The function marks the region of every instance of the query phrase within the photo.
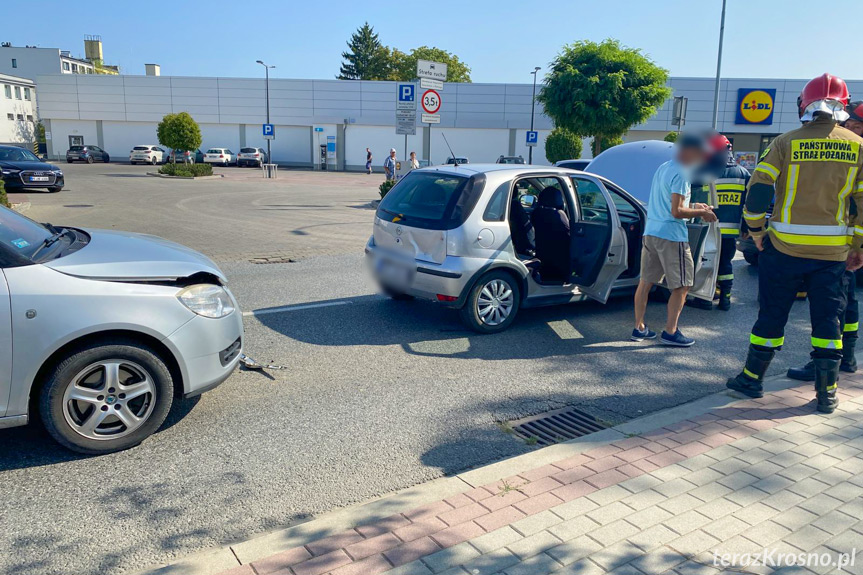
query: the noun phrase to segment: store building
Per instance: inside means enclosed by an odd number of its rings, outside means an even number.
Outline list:
[[[531,84],[446,84],[441,92],[440,124],[417,124],[416,135],[403,136],[395,134],[398,82],[270,79],[270,118],[275,127],[275,139],[271,142],[273,160],[283,165],[363,170],[366,146],[372,149],[377,165],[393,147],[401,158],[411,151],[432,163],[442,163],[449,153],[441,134],[445,134],[454,152],[475,162],[491,162],[501,155],[527,155],[526,134],[531,122]],[[188,112],[199,122],[203,136],[202,148],[258,146],[267,147],[261,131],[266,112],[266,87],[263,79],[148,76],[52,75],[39,76],[39,115],[46,127],[48,156],[60,158],[71,143],[95,143],[117,158],[125,156],[134,145],[156,143],[156,125],[166,113]],[[774,136],[799,126],[795,100],[807,80],[724,79],[720,86],[718,128],[734,142],[735,150],[755,159]],[[669,83],[674,95],[688,98],[686,127],[710,127],[713,115],[714,80],[709,78],[672,78]],[[628,141],[660,139],[676,128],[671,125],[671,99],[650,120],[634,128],[623,138]],[[533,162],[545,164],[544,139],[553,126],[537,103],[535,126],[540,135]],[[863,81],[851,81],[851,93],[863,94]],[[589,148],[585,144],[583,157],[589,157]]]
[[[0,74],[0,144],[22,145],[31,149],[36,136],[35,126],[36,116],[36,94],[35,83],[28,79],[4,74]]]

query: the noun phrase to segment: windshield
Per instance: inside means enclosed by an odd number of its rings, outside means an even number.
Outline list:
[[[219,154],[223,153],[223,150],[222,149],[218,149],[212,148],[214,149],[210,149],[206,152],[209,154]]]
[[[43,244],[44,240],[51,236],[52,232],[42,225],[16,212],[4,207],[0,207],[0,244],[20,255],[30,258],[36,250]]]
[[[379,205],[378,216],[392,222],[403,221],[405,225],[430,229],[451,229],[463,223],[475,205],[484,185],[485,178],[481,173],[470,178],[465,176],[435,172],[413,171],[403,178],[384,198]]]
[[[18,161],[39,162],[41,160],[31,152],[22,148],[0,148],[0,161]]]
[[[76,145],[72,146],[70,148],[71,151],[82,151],[84,148],[84,146]]]
[[[255,148],[241,148],[240,152],[243,153],[257,153],[257,149]]]
[[[151,147],[147,146],[136,146],[132,149],[134,150],[141,151],[149,151]]]

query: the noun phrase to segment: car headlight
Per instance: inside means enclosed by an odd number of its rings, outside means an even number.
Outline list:
[[[2,174],[5,175],[12,175],[19,174],[21,170],[20,169],[10,168],[6,168],[2,170]]]
[[[222,318],[232,313],[235,309],[232,299],[224,287],[211,284],[197,284],[184,289],[176,295],[180,302],[193,312],[201,316],[209,318]]]
[[[52,170],[53,171],[51,172],[57,176],[63,176],[63,174],[62,170],[58,169]]]

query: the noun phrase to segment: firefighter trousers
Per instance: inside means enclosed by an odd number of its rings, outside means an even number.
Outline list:
[[[732,260],[736,253],[736,244],[737,236],[723,236],[721,239],[718,267],[717,284],[720,288],[725,287],[729,289],[732,287],[734,275],[733,274]]]
[[[812,354],[813,358],[840,360],[842,356],[842,320],[846,306],[848,276],[845,272],[845,263],[795,257],[780,252],[771,245],[769,238],[764,238],[764,249],[759,256],[759,313],[749,341],[754,348],[771,351],[780,349],[784,342],[784,329],[801,283],[808,292],[810,310]]]
[[[844,314],[843,329],[843,341],[847,342],[851,341],[855,342],[858,338],[859,314],[859,307],[856,295],[856,276],[855,272],[847,271],[845,273],[847,306]]]

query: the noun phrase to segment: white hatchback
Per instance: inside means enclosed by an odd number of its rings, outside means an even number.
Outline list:
[[[130,164],[145,163],[155,165],[159,163],[164,163],[167,157],[167,152],[162,148],[156,145],[136,145],[130,152],[129,160]]]
[[[230,149],[226,148],[209,148],[204,155],[204,162],[206,163],[217,164],[225,166],[236,163],[236,157]]]

